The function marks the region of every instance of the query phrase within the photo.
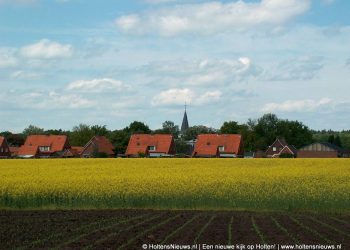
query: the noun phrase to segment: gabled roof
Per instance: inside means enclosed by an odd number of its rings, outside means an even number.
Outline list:
[[[20,147],[18,154],[19,155],[36,155],[39,149],[39,147],[50,147],[50,150],[46,153],[51,153],[60,152],[64,151],[68,141],[67,136],[63,135],[31,135],[27,137],[27,138],[24,145]]]
[[[114,150],[114,147],[110,141],[104,136],[94,136],[85,146],[81,151],[81,154],[84,154],[84,152],[92,143],[97,148],[99,153],[104,153],[109,155],[113,155],[115,154],[113,150]]]
[[[67,143],[67,136],[65,135],[31,135],[29,136],[28,136],[25,142],[24,146],[36,146],[40,147],[45,146],[49,147],[52,149],[50,151],[54,152],[63,151]]]
[[[79,157],[82,152],[84,148],[85,147],[73,147],[66,149],[66,150],[63,155],[63,157]]]
[[[39,150],[38,146],[34,146],[24,145],[20,147],[18,152],[18,156],[28,156],[35,157],[37,154]]]
[[[0,137],[0,145],[2,145],[5,140],[5,137],[1,136]]]
[[[171,154],[171,150],[173,141],[173,136],[169,134],[157,134],[153,135],[145,134],[135,134],[131,136],[126,152],[126,155],[136,155],[140,153],[142,153],[146,154],[149,146],[155,146],[155,151],[151,152],[158,153]]]
[[[193,154],[195,155],[212,156],[216,156],[218,152],[218,148],[222,146],[224,147],[224,151],[219,152],[225,154],[238,154],[242,153],[240,151],[242,147],[242,139],[241,135],[235,134],[225,134],[221,135],[217,134],[202,134],[198,135]]]

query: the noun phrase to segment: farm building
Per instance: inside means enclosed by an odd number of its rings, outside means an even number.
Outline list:
[[[114,147],[110,141],[104,136],[94,136],[84,147],[82,150],[76,147],[74,148],[76,149],[72,151],[76,151],[81,150],[80,156],[84,158],[85,158],[106,157],[111,158],[115,157]]]
[[[145,134],[135,134],[131,136],[125,155],[128,157],[139,157],[140,155],[144,155],[148,157],[162,157],[171,156],[175,154],[175,145],[174,140],[172,135],[166,134],[157,134],[153,135]]]
[[[198,135],[197,139],[192,156],[195,157],[212,158],[219,157],[224,158],[228,158],[243,157],[244,153],[243,140],[241,135],[235,134],[225,134],[221,135],[217,134],[202,134]]]
[[[70,148],[66,149],[62,156],[64,158],[77,158],[81,157],[81,154],[84,148],[85,147],[77,147],[73,146]]]
[[[54,158],[61,157],[66,149],[70,148],[67,136],[63,135],[31,135],[27,137],[24,145],[19,148],[18,153],[18,157],[23,158]]]
[[[20,147],[9,147],[11,153],[11,157],[14,158],[15,158],[19,155],[18,154]]]
[[[335,158],[342,157],[343,155],[343,150],[337,146],[334,145],[330,143],[317,142],[303,147],[298,151],[297,157],[300,158]]]
[[[5,137],[0,136],[0,158],[10,158],[11,156],[10,148],[9,147],[7,141]]]
[[[271,158],[278,158],[282,156],[283,155],[289,155],[293,157],[296,157],[297,153],[297,149],[293,146],[288,144],[285,139],[281,138],[277,138],[274,143],[270,146],[268,148],[266,151],[266,157]]]

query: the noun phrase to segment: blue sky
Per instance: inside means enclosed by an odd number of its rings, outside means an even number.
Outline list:
[[[280,118],[298,119],[314,129],[350,129],[350,102],[349,98],[350,60],[350,2],[345,0],[261,0],[257,1],[147,0],[114,1],[56,0],[0,0],[0,131],[8,130],[18,132],[31,124],[46,128],[58,128],[69,129],[80,123],[107,125],[109,129],[123,128],[135,120],[145,121],[152,128],[159,128],[164,120],[171,120],[180,125],[185,101],[190,104],[188,112],[190,125],[201,124],[218,128],[226,120],[244,122],[249,118],[257,118],[268,112],[276,113]]]

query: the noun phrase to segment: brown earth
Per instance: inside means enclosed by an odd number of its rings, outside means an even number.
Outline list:
[[[203,249],[203,244],[212,245],[213,249],[231,244],[237,249],[237,244],[251,245],[260,244],[275,244],[277,250],[277,244],[332,244],[337,245],[342,244],[342,249],[350,249],[350,216],[342,215],[317,215],[302,213],[243,212],[185,211],[124,210],[56,211],[0,211],[0,249],[125,249],[129,250],[136,249],[141,249],[144,243],[149,250],[150,244],[157,248],[157,244],[166,245],[174,244],[190,246],[196,243]]]

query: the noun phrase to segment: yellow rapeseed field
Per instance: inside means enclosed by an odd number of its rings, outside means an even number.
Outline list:
[[[0,208],[144,208],[167,209],[237,209],[260,210],[298,210],[346,212],[350,210],[350,160],[344,159],[63,159],[55,160],[0,160]]]

